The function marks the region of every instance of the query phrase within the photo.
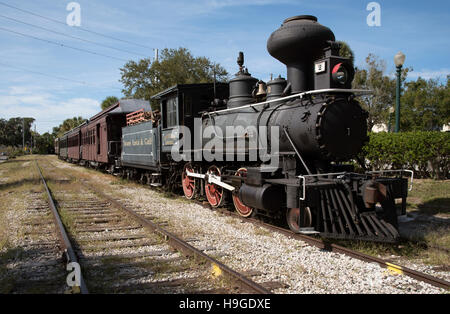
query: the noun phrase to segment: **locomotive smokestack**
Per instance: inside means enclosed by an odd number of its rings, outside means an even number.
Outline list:
[[[287,79],[291,86],[291,93],[297,93],[313,89],[313,71],[314,61],[321,56],[324,48],[328,45],[328,41],[334,41],[335,37],[332,31],[328,28],[318,23],[316,17],[308,15],[290,17],[285,20],[280,28],[272,33],[267,43],[268,52],[275,58],[287,65]]]

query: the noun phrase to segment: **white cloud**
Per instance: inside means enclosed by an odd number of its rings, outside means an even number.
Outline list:
[[[65,113],[73,113],[72,116],[82,113],[85,113],[85,117],[90,117],[94,115],[100,111],[100,102],[96,100],[88,98],[74,98],[60,104]]]
[[[85,118],[89,118],[97,113],[100,109],[100,101],[89,98],[71,98],[65,101],[60,102],[54,95],[44,92],[39,92],[37,87],[11,86],[8,95],[0,95],[0,117],[5,118],[18,117],[22,116],[27,117],[32,117],[36,119],[37,131],[41,133],[51,131],[53,127],[58,125],[68,118],[79,116]]]
[[[289,0],[248,0],[244,1],[240,0],[214,0],[210,1],[206,1],[206,3],[205,4],[213,8],[231,7],[234,6],[259,6],[272,5],[277,4],[275,5],[286,4],[298,4],[299,1]]]
[[[446,68],[442,68],[444,69],[434,70],[429,70],[425,69],[420,71],[412,71],[408,73],[408,78],[416,79],[420,77],[424,79],[446,79],[447,75],[450,75],[450,69]]]

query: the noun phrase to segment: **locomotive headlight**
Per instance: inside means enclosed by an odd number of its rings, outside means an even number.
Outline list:
[[[341,85],[345,85],[348,81],[349,77],[349,73],[347,69],[343,63],[338,63],[340,64],[335,65],[332,71],[332,77],[335,82],[340,84]]]

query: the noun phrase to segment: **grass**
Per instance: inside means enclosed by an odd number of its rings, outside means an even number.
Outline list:
[[[226,217],[225,222],[227,224],[233,225],[237,225],[241,222],[235,218],[231,217]]]
[[[13,160],[0,164],[0,169],[2,181],[0,183],[0,252],[10,248],[11,242],[8,235],[15,230],[19,233],[18,226],[10,226],[10,222],[7,218],[8,211],[24,210],[22,202],[17,201],[24,199],[24,193],[29,192],[38,192],[42,191],[38,175],[34,165],[29,156],[23,156]]]
[[[10,248],[5,250],[5,249],[1,251],[0,256],[0,294],[4,294],[12,292],[15,286],[16,280],[13,275],[8,272],[7,264],[20,257],[23,253],[23,248]]]
[[[76,234],[75,223],[75,216],[70,212],[66,210],[61,210],[60,208],[59,213],[61,220],[66,229],[66,231],[72,233],[72,234]]]
[[[119,179],[110,182],[110,185],[126,185],[131,182],[127,179],[123,178],[117,178]]]
[[[338,244],[344,246],[349,247],[353,250],[359,251],[366,254],[379,257],[388,257],[393,255],[397,256],[401,256],[411,258],[416,258],[420,250],[424,248],[424,246],[410,241],[404,241],[399,244],[394,245],[392,244],[380,243],[364,241],[344,241],[332,241]]]
[[[256,230],[254,231],[255,235],[264,236],[270,236],[273,234],[268,230],[264,228],[258,227],[254,229]]]
[[[14,289],[16,280],[7,267],[7,265],[15,260],[20,259],[24,252],[21,247],[15,247],[13,238],[22,238],[25,232],[21,225],[17,225],[8,218],[8,214],[15,211],[22,211],[26,209],[27,203],[23,201],[29,192],[42,192],[42,188],[35,165],[30,156],[23,156],[0,164],[0,199],[0,293],[11,293]]]
[[[436,230],[429,233],[425,236],[425,240],[428,247],[425,253],[424,259],[427,264],[436,265],[440,265],[449,272],[450,270],[450,228],[447,227]],[[443,248],[447,250],[444,250],[438,248]]]
[[[6,217],[6,210],[8,203],[9,197],[3,193],[1,194],[0,195],[0,252],[4,251],[9,245],[8,233],[9,225],[8,221]]]
[[[441,215],[450,218],[450,180],[446,180],[442,181],[429,179],[419,179],[414,182],[413,190],[409,194],[407,201],[407,210],[410,212],[418,212],[423,214],[432,215],[440,214]]]

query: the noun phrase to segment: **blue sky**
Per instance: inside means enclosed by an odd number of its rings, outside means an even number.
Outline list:
[[[366,56],[373,53],[386,61],[386,74],[394,73],[393,56],[400,50],[406,54],[405,66],[414,67],[409,79],[419,77],[444,79],[450,72],[449,52],[450,48],[450,1],[377,1],[381,7],[381,27],[369,27],[366,22],[368,1],[356,0],[187,0],[156,1],[77,0],[81,7],[81,27],[93,31],[143,45],[138,46],[101,37],[70,26],[53,22],[1,5],[3,3],[47,17],[64,23],[69,12],[65,9],[70,0],[46,0],[30,1],[0,0],[0,117],[5,118],[20,116],[35,117],[38,132],[43,133],[60,124],[64,119],[76,116],[90,117],[99,111],[100,103],[106,96],[114,95],[121,98],[120,69],[129,59],[138,60],[143,56],[154,57],[153,49],[187,47],[196,56],[205,56],[222,65],[231,73],[237,72],[236,58],[239,51],[245,52],[246,65],[253,76],[266,80],[273,74],[286,76],[285,67],[266,52],[267,37],[288,17],[306,14],[317,16],[320,23],[332,29],[337,39],[347,41],[356,54],[356,66],[363,67]],[[11,18],[130,52],[118,51],[52,33],[4,18]],[[18,35],[17,32],[120,59],[116,59],[86,53]],[[51,76],[40,75],[35,72]]]

